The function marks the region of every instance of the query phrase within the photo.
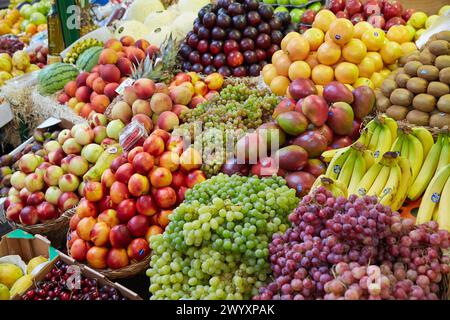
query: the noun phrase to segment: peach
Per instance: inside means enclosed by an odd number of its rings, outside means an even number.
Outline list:
[[[67,105],[70,107],[68,108],[74,109],[77,104],[78,104],[78,100],[74,97],[70,99],[67,103]]]
[[[148,175],[149,171],[153,169],[154,163],[154,157],[149,154],[145,152],[142,152],[137,154],[134,158],[132,162],[134,171],[138,173],[144,175]]]
[[[58,187],[54,186],[52,186],[47,189],[45,193],[45,197],[46,201],[55,205],[58,205],[58,201],[61,196],[63,193]]]
[[[98,182],[91,181],[86,183],[84,188],[83,193],[87,200],[95,202],[99,201],[104,197],[105,193],[105,189],[103,185],[99,182]]]
[[[66,129],[63,129],[58,135],[57,139],[58,143],[62,146],[66,140],[70,138],[71,137],[71,133],[70,130]]]
[[[28,198],[31,194],[33,192],[31,192],[26,188],[25,187],[21,189],[19,193],[19,197],[21,202],[26,203]]]
[[[177,153],[170,151],[166,151],[160,156],[159,161],[159,166],[162,167],[169,169],[172,173],[178,170],[180,162],[180,158]]]
[[[68,172],[68,171],[70,160],[76,156],[75,154],[70,154],[61,160],[61,164],[60,165],[62,169],[66,172]]]
[[[93,129],[94,135],[94,140],[95,144],[100,145],[103,141],[103,140],[107,138],[107,131],[105,126],[97,126]]]
[[[93,67],[91,71],[91,73],[99,73],[99,69],[100,65],[97,65]]]
[[[118,59],[118,57],[116,51],[112,49],[108,48],[104,49],[103,49],[99,57],[99,64],[103,65],[110,64],[116,64]]]
[[[196,170],[189,173],[186,178],[186,183],[188,188],[193,188],[195,185],[200,183],[206,180],[206,177],[204,173],[200,170]]]
[[[117,215],[121,223],[125,223],[129,221],[132,217],[136,215],[136,205],[134,200],[132,199],[126,199],[121,202],[117,207],[116,212],[117,210]]]
[[[104,90],[104,94],[110,99],[111,102],[118,94],[116,91],[116,90],[119,86],[119,84],[117,83],[109,83],[105,86]]]
[[[25,173],[20,171],[16,171],[11,175],[11,179],[10,182],[13,187],[18,190],[22,189],[25,185],[25,181],[26,175]]]
[[[138,154],[144,151],[142,146],[138,146],[134,148],[129,152],[128,153],[127,158],[125,158],[126,160],[122,163],[118,166],[127,162],[126,159],[127,161],[128,159],[128,163],[133,163],[134,157]],[[117,166],[117,168],[116,171],[118,168]]]
[[[183,202],[185,200],[185,196],[188,189],[187,187],[183,186],[179,188],[177,194],[177,200],[179,204]]]
[[[135,40],[130,36],[124,36],[120,38],[120,42],[121,42],[123,46],[127,47],[132,46],[135,44]]]
[[[87,104],[83,102],[79,102],[74,108],[73,110],[75,114],[80,115],[80,113],[83,108],[83,107]]]
[[[142,114],[149,116],[153,115],[152,114],[150,103],[148,100],[138,99],[132,104],[132,109],[133,115]]]
[[[81,152],[82,146],[73,138],[68,138],[64,143],[62,147],[63,151],[67,154],[78,154]]]
[[[129,181],[128,185],[128,189],[131,195],[138,197],[146,194],[149,192],[150,186],[148,179],[146,176],[137,173],[132,175]]]
[[[186,82],[192,83],[192,78],[190,74],[182,72],[181,72],[177,74],[174,79],[175,85],[180,85]]]
[[[153,57],[158,51],[159,53],[159,49],[158,47],[154,45],[150,45],[147,49],[146,51],[146,55],[150,56],[148,57]]]
[[[67,245],[70,250],[73,244],[76,240],[80,239],[76,232],[77,231],[71,231],[67,236]]]
[[[104,81],[112,83],[115,82],[119,82],[121,75],[120,71],[115,65],[111,64],[100,65],[99,72],[100,76]]]
[[[16,222],[19,222],[20,213],[24,207],[24,206],[22,203],[18,202],[16,203],[11,203],[8,207],[6,211],[6,216],[8,220]]]
[[[172,210],[162,210],[158,215],[157,220],[160,227],[164,229],[170,222],[169,215],[172,214]]]
[[[105,188],[109,189],[116,180],[115,181],[115,176],[111,169],[108,169],[104,171],[101,178],[101,182],[102,184]]]
[[[155,127],[157,127],[158,119],[159,119],[159,115],[155,113],[152,115],[152,122]]]
[[[76,81],[69,81],[64,87],[64,93],[65,93],[70,97],[72,98],[75,97],[76,91],[78,87]]]
[[[191,81],[189,81],[195,85],[196,82],[201,81],[202,81],[202,80],[199,74],[195,72],[188,72],[187,75],[191,77]]]
[[[62,193],[58,200],[58,207],[61,212],[64,212],[68,210],[73,208],[74,206],[78,204],[79,200],[78,196],[75,193],[71,192],[66,192]]]
[[[98,210],[96,205],[94,202],[90,201],[85,198],[82,198],[79,203],[76,209],[77,214],[80,219],[88,217],[91,217],[96,218],[98,214]]]
[[[216,72],[209,75],[205,78],[205,81],[207,85],[209,90],[218,90],[222,88],[224,82],[224,78],[221,74]]]
[[[80,156],[76,156],[71,159],[69,163],[68,172],[73,174],[77,176],[81,176],[85,174],[88,170],[89,169],[89,165],[88,161],[84,158]],[[51,185],[55,185],[57,184],[53,184]]]
[[[111,228],[119,224],[120,224],[120,222],[117,216],[117,211],[112,209],[110,209],[103,211],[98,217],[97,222],[103,222],[105,223]]]
[[[128,163],[125,163],[118,168],[115,174],[115,176],[116,180],[125,184],[128,184],[128,182],[131,177],[134,173],[133,167],[132,164]]]
[[[128,221],[127,226],[128,229],[133,237],[136,238],[143,237],[147,231],[149,227],[149,220],[146,216],[142,215],[138,215],[133,217]]]
[[[73,192],[77,190],[80,182],[77,176],[69,173],[70,174],[65,174],[59,178],[58,183],[58,185],[62,192]]]
[[[88,118],[88,121],[92,129],[94,129],[98,126],[105,126],[108,124],[108,120],[106,116],[104,114],[95,112]]]
[[[35,155],[30,153],[22,156],[19,161],[19,170],[26,174],[31,173],[33,173],[39,165],[39,158]]]
[[[152,133],[151,135],[157,136],[161,138],[162,139],[164,143],[168,143],[166,142],[171,138],[171,134],[165,131],[158,128],[156,128]]]
[[[59,216],[59,212],[55,205],[49,203],[49,202],[44,201],[39,204],[36,208],[37,209],[38,219],[41,221],[46,221],[58,218]]]
[[[170,170],[166,168],[161,167],[153,170],[150,174],[150,179],[152,186],[156,188],[160,188],[169,186],[172,182],[172,174]]]
[[[57,150],[61,148],[61,146],[58,142],[54,140],[50,140],[44,144],[44,149],[48,152],[56,151]]]
[[[88,72],[81,72],[76,78],[76,85],[78,88],[84,86],[86,86],[88,77],[89,77],[90,73]]]
[[[85,241],[81,239],[75,239],[70,247],[70,254],[72,258],[80,262],[82,262],[86,260],[86,256],[88,252],[89,248],[88,243]]]
[[[76,91],[75,97],[79,102],[83,102],[86,103],[90,101],[90,98],[92,91],[88,86],[80,86]]]
[[[151,110],[156,114],[160,114],[164,112],[164,111],[168,111],[172,110],[173,104],[171,99],[169,95],[162,93],[156,93],[151,97],[150,104]]]
[[[136,202],[136,209],[138,213],[145,216],[150,216],[148,217],[155,215],[158,211],[158,209],[155,202],[152,197],[152,196],[148,195],[144,195],[144,196],[139,197],[137,201]]]
[[[46,171],[52,164],[48,162],[42,162],[35,171],[35,173],[43,177],[44,177]]]
[[[145,239],[140,238],[138,239],[134,239],[130,244],[127,249],[127,253],[129,257],[133,260],[140,261],[146,258],[150,253],[150,249],[149,244]]]
[[[157,123],[159,128],[168,132],[172,132],[174,128],[178,127],[179,123],[179,119],[177,115],[173,112],[169,111],[164,111],[166,112],[161,113],[158,119]]]
[[[187,86],[183,84],[183,85],[178,86],[171,89],[169,94],[172,101],[176,104],[188,105],[190,102],[193,96],[193,87],[192,89]]]
[[[179,117],[180,117],[182,113],[190,110],[187,106],[181,105],[179,104],[177,104],[173,106],[172,111],[174,113]]]
[[[118,120],[116,119],[120,119],[123,123],[129,123],[133,115],[131,107],[125,102],[123,101],[118,101],[112,108],[111,115],[112,119]]]
[[[106,85],[105,81],[101,78],[100,77],[96,79],[95,79],[93,83],[93,87],[92,89],[98,94],[102,94],[104,93],[104,89]]]
[[[208,87],[206,83],[202,81],[199,81],[194,84],[194,90],[196,95],[204,96],[209,92]]]
[[[79,112],[80,117],[87,119],[88,119],[91,114],[95,112],[91,104],[89,103],[88,103],[83,106],[82,107]]]
[[[197,150],[192,147],[191,147],[187,149],[187,150],[183,152],[180,158],[180,165],[182,169],[186,172],[192,171],[200,168],[202,164],[202,159],[201,155]]]
[[[155,84],[152,80],[143,78],[136,81],[133,85],[133,87],[135,91],[138,98],[141,99],[146,100],[151,98],[155,91]]]
[[[93,268],[99,269],[103,269],[107,267],[107,262],[106,262],[109,249],[104,247],[100,247],[94,246],[88,250],[86,255],[86,259],[89,265]]]
[[[117,206],[112,200],[110,195],[109,195],[105,197],[98,202],[97,203],[99,211],[99,212],[103,212],[110,209],[114,209],[115,210]]]
[[[172,173],[172,182],[171,187],[175,189],[178,189],[182,187],[186,187],[186,176],[183,172],[179,171],[177,171]]]
[[[210,91],[209,91],[207,95],[206,94],[205,98],[207,101],[211,101],[212,100],[220,95],[218,91],[212,90]]]
[[[43,202],[45,199],[44,193],[39,191],[37,192],[33,192],[30,194],[29,195],[26,200],[26,205],[31,206],[36,206]]]
[[[45,184],[44,183],[43,177],[35,173],[33,173],[28,175],[27,175],[25,179],[25,188],[31,192],[39,191],[43,189]]]
[[[146,52],[146,50],[150,47],[150,43],[146,40],[144,39],[140,39],[136,41],[135,46],[144,52]]]
[[[113,144],[117,143],[119,139],[123,129],[124,129],[125,125],[121,120],[117,119],[118,120],[112,120],[107,126],[107,132],[108,138],[111,138],[110,142]],[[103,140],[102,145],[105,144],[105,140],[104,142]]]
[[[193,97],[190,103],[190,107],[193,109],[197,107],[198,105],[207,101],[203,96],[202,96],[197,95]]]
[[[133,105],[136,100],[138,100],[138,97],[136,92],[133,86],[129,86],[131,87],[126,87],[124,90],[123,96],[123,100],[129,105]]]
[[[93,87],[94,81],[101,76],[98,74],[100,73],[94,72],[90,74],[86,80],[86,85],[92,89]]]
[[[123,50],[123,46],[121,42],[119,40],[112,38],[105,42],[104,47],[105,48],[109,48],[114,50],[117,52],[119,52]]]
[[[60,165],[61,162],[65,155],[65,153],[63,149],[61,148],[55,151],[49,152],[47,156],[50,163],[54,165]]]
[[[111,228],[110,234],[109,239],[110,237],[110,242],[113,248],[126,248],[132,240],[131,234],[130,233],[127,227],[123,224],[119,224]]]
[[[81,219],[76,228],[77,233],[80,238],[86,241],[90,241],[91,237],[90,236],[91,231],[96,223],[96,219],[92,217],[86,217]]]
[[[59,179],[64,173],[64,172],[61,167],[54,165],[50,165],[52,166],[48,167],[45,173],[43,178],[45,182],[48,186],[57,186],[58,184]]]
[[[132,62],[132,63],[137,64],[144,60],[145,58],[145,52],[140,49],[136,47],[129,47],[126,53],[127,58]]]
[[[69,224],[69,229],[73,231],[74,229],[75,231],[78,224],[81,219],[78,214],[74,214],[70,219]]]
[[[110,99],[105,95],[98,95],[91,100],[93,110],[99,113],[104,113],[108,107],[110,103]]]
[[[31,206],[27,206],[22,209],[19,215],[19,222],[25,225],[33,225],[37,224],[39,220],[37,210],[36,208]]]
[[[69,101],[71,97],[67,94],[63,92],[59,94],[57,100],[60,104],[64,105]]]
[[[132,75],[133,65],[130,59],[124,56],[125,57],[120,57],[117,62],[117,64],[116,64],[119,69],[121,73],[121,75]]]
[[[165,231],[159,226],[157,225],[151,225],[147,231],[145,237],[145,238],[149,244],[150,243],[150,239],[152,236],[161,234]]]
[[[85,196],[84,195],[84,189],[85,183],[83,180],[79,185],[79,186],[76,192],[77,192],[77,194],[81,197]]]
[[[144,151],[155,157],[157,157],[161,155],[164,151],[165,147],[164,142],[162,138],[156,135],[152,135],[146,139],[143,145]]]
[[[150,133],[153,128],[153,123],[151,119],[146,115],[142,114],[137,114],[131,119],[132,123],[134,121],[136,121],[142,124],[147,132],[148,133]]]
[[[105,246],[109,243],[109,239],[110,227],[107,223],[103,222],[97,222],[92,229],[90,234],[91,240],[96,246]]]
[[[110,194],[112,202],[117,205],[121,203],[122,201],[127,199],[130,197],[127,185],[121,182],[117,181],[115,182],[114,182],[110,189]]]
[[[113,269],[120,269],[125,267],[129,265],[129,260],[126,249],[118,249],[112,248],[114,249],[109,250],[107,257],[107,264],[108,268]]]
[[[169,90],[166,84],[164,83],[156,83],[155,86],[155,94],[158,93],[162,93],[168,95],[169,95]]]

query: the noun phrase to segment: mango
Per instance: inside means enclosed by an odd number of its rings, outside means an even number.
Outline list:
[[[277,123],[286,133],[290,135],[297,136],[301,134],[306,131],[308,125],[308,121],[305,116],[298,112],[294,111],[290,111],[281,114],[276,118]]]
[[[10,292],[8,288],[8,287],[3,284],[0,283],[0,301],[9,300],[10,298]]]
[[[291,145],[283,148],[279,150],[275,153],[275,158],[278,162],[280,168],[290,171],[298,171],[302,169],[306,166],[308,159],[308,155],[307,151],[303,148],[299,146],[295,145]]]
[[[352,134],[353,130],[353,123],[355,116],[352,107],[348,104],[344,102],[336,102],[330,107],[329,111],[329,115],[328,119],[327,124],[333,131],[335,133],[339,135],[348,135]]]
[[[17,266],[13,264],[9,263],[4,263],[0,264],[0,283],[4,284],[5,285],[9,288],[11,288],[16,281],[23,276],[23,273],[21,269]]]

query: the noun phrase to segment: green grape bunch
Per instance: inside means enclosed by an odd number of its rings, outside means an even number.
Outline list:
[[[151,236],[150,243],[153,253],[147,274],[150,278],[151,299],[225,299],[230,300],[249,299],[269,280],[270,268],[268,244],[272,239],[273,234],[286,231],[289,225],[288,216],[297,205],[299,201],[295,194],[295,190],[288,188],[284,179],[276,176],[267,178],[231,176],[220,174],[187,191],[185,200],[170,216],[171,221],[162,235]]]

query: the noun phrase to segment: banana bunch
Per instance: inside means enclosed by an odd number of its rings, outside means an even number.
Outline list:
[[[74,44],[73,46],[67,54],[63,61],[65,63],[70,63],[74,64],[82,53],[88,49],[92,47],[99,46],[103,47],[103,42],[100,41],[94,38],[88,38]]]
[[[409,160],[412,169],[413,181],[416,179],[428,154],[434,143],[433,137],[429,131],[423,127],[407,128],[398,129],[398,136],[390,150],[396,152],[403,157]]]
[[[310,193],[312,193],[317,189],[322,186],[333,194],[334,197],[336,198],[341,196],[347,198],[348,196],[348,192],[346,186],[342,183],[338,181],[328,177],[324,175],[322,175],[317,178],[312,187]]]
[[[450,231],[450,164],[448,164],[439,169],[429,184],[424,195],[417,215],[416,224],[422,224],[433,220],[438,222],[440,229]]]
[[[367,148],[372,151],[376,160],[379,162],[383,155],[391,149],[392,145],[397,138],[397,134],[398,126],[397,122],[393,119],[384,115],[380,115],[368,123],[357,142],[361,143]]]
[[[382,204],[386,206],[390,206],[394,211],[398,210],[401,206],[406,198],[408,187],[410,186],[412,179],[412,174],[410,165],[408,160],[399,156],[399,154],[395,152],[387,152],[382,156],[380,160],[372,165],[366,172],[357,186],[355,194],[362,196],[377,196]]]
[[[357,186],[366,172],[368,168],[372,166],[375,161],[374,157],[371,151],[367,150],[365,146],[358,142],[356,142],[351,146],[341,149],[335,154],[328,167],[325,176],[341,183],[345,186],[349,194],[354,194]]]
[[[448,133],[444,132],[439,135],[435,144],[431,145],[423,163],[408,192],[408,199],[415,201],[421,197],[438,171],[449,164],[450,164],[450,138]],[[431,142],[426,142],[429,147]],[[413,153],[410,157],[416,157]],[[424,155],[426,152],[425,147],[424,149]],[[415,166],[412,162],[411,166]]]

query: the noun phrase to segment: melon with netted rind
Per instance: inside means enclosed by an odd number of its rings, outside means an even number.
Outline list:
[[[158,0],[134,0],[128,9],[126,13],[126,20],[134,20],[139,21],[143,23],[149,14],[153,12],[165,10],[163,4]]]

